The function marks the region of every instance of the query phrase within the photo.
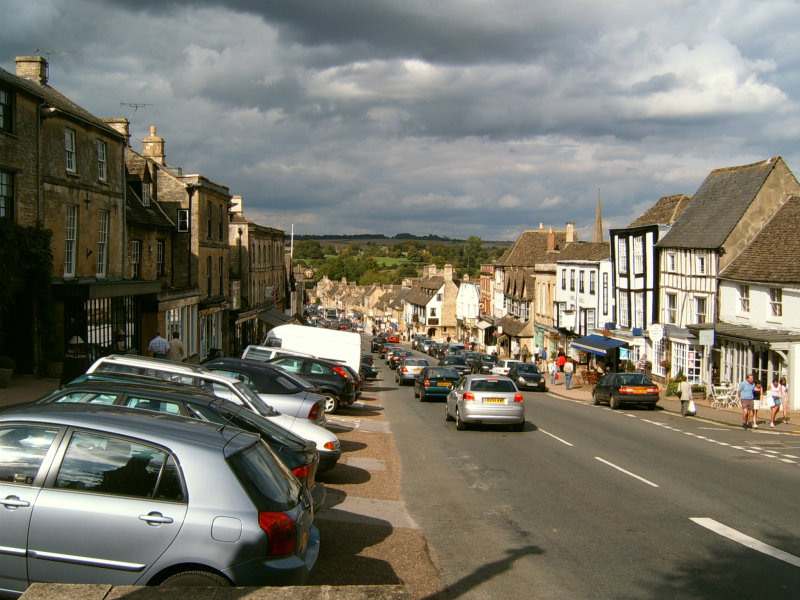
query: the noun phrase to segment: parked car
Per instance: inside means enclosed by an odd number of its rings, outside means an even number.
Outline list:
[[[396,383],[399,385],[411,384],[422,369],[430,364],[428,360],[424,358],[418,358],[410,356],[407,356],[399,362],[395,369],[396,375]]]
[[[471,375],[464,375],[447,395],[445,420],[450,421],[455,420],[457,429],[464,430],[471,424],[511,424],[515,431],[523,431],[525,422],[524,397],[512,380],[505,376],[489,375]]]
[[[236,379],[212,372],[198,365],[130,355],[110,355],[97,360],[87,369],[87,374],[97,373],[130,374],[150,378],[162,383],[167,382],[186,383],[206,389],[215,395],[246,407],[304,438],[315,442],[320,450],[328,448],[332,445],[339,446],[339,440],[332,432],[305,419],[300,419],[283,414],[273,408],[243,382]]]
[[[490,374],[498,361],[498,356],[484,353],[476,353],[471,363],[471,369],[472,373],[482,374]]]
[[[268,585],[303,585],[319,554],[319,533],[314,524],[310,497],[296,478],[257,435],[237,429],[171,415],[153,416],[143,411],[102,405],[55,404],[45,405],[28,404],[0,410],[0,502],[3,506],[3,558],[0,562],[0,580],[5,590],[20,594],[34,581],[123,585],[263,586]]]
[[[234,378],[243,382],[268,403],[282,413],[300,418],[304,418],[320,426],[324,426],[326,422],[325,411],[325,399],[311,383],[290,375],[280,368],[268,365],[262,362],[232,358],[220,358],[205,362],[202,366],[212,372]]]
[[[654,410],[659,399],[659,388],[647,376],[637,373],[608,373],[599,379],[592,391],[594,405],[607,402],[612,409],[616,409],[628,404],[637,404],[646,406],[649,410]]]
[[[431,398],[445,398],[452,388],[458,381],[460,377],[459,373],[455,369],[444,367],[430,366],[422,369],[414,380],[414,398],[419,397],[420,401],[424,402]]]
[[[544,374],[540,371],[537,365],[530,363],[521,362],[513,365],[510,369],[507,376],[514,381],[518,388],[522,390],[527,389],[532,389],[544,392],[546,389],[546,382]]]
[[[284,356],[272,360],[267,363],[281,368],[288,372],[297,374],[318,387],[325,397],[325,413],[335,413],[343,406],[351,405],[356,400],[356,392],[355,383],[349,371],[343,364],[315,358],[303,357]]]
[[[360,369],[359,373],[363,379],[368,380],[375,379],[378,374],[377,370],[372,364],[362,363]]]
[[[471,367],[467,363],[465,358],[457,355],[446,355],[439,361],[438,365],[440,366],[453,368],[461,375],[465,375],[471,373]]]
[[[400,348],[395,350],[394,350],[389,358],[388,365],[393,370],[397,368],[398,364],[406,358],[412,356],[411,351]]]
[[[516,364],[520,363],[523,361],[512,359],[499,359],[496,365],[491,368],[491,373],[496,374],[507,375],[511,367]]]
[[[311,493],[316,511],[323,505],[326,495],[324,485],[316,483],[315,476],[320,464],[320,456],[315,443],[302,438],[243,407],[224,400],[193,386],[177,384],[155,386],[152,381],[141,383],[120,378],[116,382],[89,375],[78,382],[72,383],[37,400],[36,404],[69,403],[104,404],[178,415],[221,424],[229,423],[235,427],[258,434]],[[336,454],[337,461],[341,451]]]
[[[280,356],[315,356],[315,355],[303,352],[277,347],[257,345],[248,345],[243,352],[241,358],[251,360],[256,360],[260,362],[264,362]]]

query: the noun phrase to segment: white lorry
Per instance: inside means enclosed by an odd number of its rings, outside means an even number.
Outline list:
[[[359,373],[361,358],[361,338],[358,333],[292,324],[284,324],[276,327],[269,331],[264,342],[265,346],[278,347],[344,363]]]

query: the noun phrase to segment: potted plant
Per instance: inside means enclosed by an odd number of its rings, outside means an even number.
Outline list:
[[[43,375],[47,377],[56,378],[60,378],[63,368],[64,354],[51,349],[45,353],[43,364]]]
[[[6,356],[0,356],[0,387],[7,387],[10,382],[12,376],[16,365],[14,360],[10,357]]]

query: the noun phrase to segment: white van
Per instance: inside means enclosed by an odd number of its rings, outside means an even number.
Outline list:
[[[264,342],[264,346],[278,347],[296,352],[309,354],[319,358],[341,362],[352,368],[357,374],[360,370],[361,356],[361,338],[359,333],[291,324],[284,324],[276,327],[269,331]]]

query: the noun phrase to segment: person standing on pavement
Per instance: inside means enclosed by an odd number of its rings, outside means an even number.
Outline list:
[[[541,350],[537,343],[535,344],[533,348],[533,357],[536,364],[538,364],[540,360],[541,356]]]
[[[557,366],[555,361],[551,359],[547,363],[548,371],[550,375],[551,385],[554,386],[556,385]]]
[[[569,390],[571,385],[571,382],[574,370],[574,365],[572,359],[566,359],[564,366],[564,370],[566,385],[566,389]]]
[[[763,393],[764,395],[763,387],[760,381],[755,381],[755,386],[753,394],[753,416],[752,429],[758,429],[758,412],[761,407],[762,399]]]
[[[783,423],[788,423],[789,421],[788,411],[789,395],[788,389],[787,382],[785,377],[781,377],[780,382],[782,403]]]
[[[148,349],[149,356],[161,359],[165,359],[170,349],[169,342],[161,336],[160,330],[155,332],[155,337],[149,342]]]
[[[636,363],[636,370],[640,375],[645,375],[646,371],[647,359],[647,355],[644,353]]]
[[[681,416],[683,417],[687,416],[689,404],[692,399],[693,392],[692,391],[692,383],[685,379],[679,383],[678,392],[680,400],[680,407]]]
[[[746,380],[740,383],[737,393],[742,408],[743,418],[743,422],[742,426],[744,431],[748,428],[754,404],[754,393],[756,384],[752,373],[747,375]]]
[[[523,345],[520,353],[520,357],[523,363],[526,363],[528,358],[528,353],[529,353],[527,345]]]
[[[168,360],[179,362],[183,362],[183,353],[184,349],[178,331],[172,331],[172,339],[169,340],[169,350],[166,356]]]
[[[780,409],[782,401],[782,391],[778,378],[774,378],[772,385],[767,389],[767,404],[770,409],[770,427],[775,428],[775,420]]]

